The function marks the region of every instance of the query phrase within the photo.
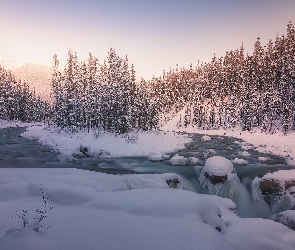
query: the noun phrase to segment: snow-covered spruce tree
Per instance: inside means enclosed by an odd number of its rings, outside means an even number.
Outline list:
[[[151,92],[148,92],[148,88],[136,86],[134,65],[129,69],[128,58],[123,59],[118,56],[113,49],[110,49],[107,60],[101,65],[99,65],[97,59],[90,54],[87,61],[79,63],[75,53],[69,52],[68,62],[63,72],[58,72],[58,59],[54,56],[54,73],[52,79],[52,87],[56,99],[54,107],[54,119],[58,126],[65,128],[77,129],[88,128],[96,128],[122,134],[134,129],[140,128],[146,130],[155,128],[158,124],[158,114],[157,103],[152,97]]]

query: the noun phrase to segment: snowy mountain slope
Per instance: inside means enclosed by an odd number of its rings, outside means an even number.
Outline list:
[[[16,68],[12,70],[16,77],[16,78],[26,82],[32,90],[35,90],[35,93],[42,98],[48,101],[53,102],[53,98],[50,96],[52,91],[51,90],[51,84],[52,68],[44,65],[34,64],[26,64],[20,67]]]

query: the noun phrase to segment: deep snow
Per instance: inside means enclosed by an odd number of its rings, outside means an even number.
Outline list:
[[[116,176],[73,169],[0,169],[0,250],[35,250],[44,249],[49,250],[112,249],[139,249],[143,250],[158,249],[222,249],[226,250],[235,249],[279,249],[290,250],[295,248],[295,232],[280,224],[269,220],[257,219],[241,219],[234,213],[235,205],[231,200],[213,196],[197,194],[186,190],[169,188],[164,180],[179,177],[173,174]],[[54,206],[42,224],[52,227],[47,230],[39,233],[27,228],[23,228],[17,223],[17,219],[10,218],[19,210],[40,207],[42,203],[40,184],[44,187],[46,193],[52,200],[50,205]],[[11,228],[21,228],[17,232]]]

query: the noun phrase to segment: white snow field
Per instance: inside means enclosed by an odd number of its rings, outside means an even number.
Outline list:
[[[36,126],[29,126],[26,132],[21,135],[28,138],[33,138],[39,141],[41,144],[49,146],[61,153],[60,159],[68,159],[74,153],[79,153],[80,147],[85,147],[88,151],[87,153],[92,156],[115,157],[142,156],[148,156],[153,155],[152,160],[160,160],[160,154],[165,158],[165,153],[169,153],[185,147],[183,145],[191,140],[185,136],[179,135],[174,132],[165,132],[159,131],[131,133],[125,136],[116,135],[112,133],[91,131],[90,133],[83,131],[79,131],[76,133],[69,133],[52,126],[43,125]]]
[[[135,175],[117,176],[74,169],[2,169],[0,171],[0,250],[7,250],[95,250],[100,249],[104,250],[129,249],[139,250],[204,249],[218,249],[222,250],[241,249],[249,250],[274,249],[291,250],[295,248],[295,232],[276,222],[263,219],[241,219],[234,212],[236,206],[231,200],[211,195],[203,195],[180,189],[169,188],[166,183],[166,179],[181,178],[175,174]],[[36,208],[42,209],[42,202],[41,185],[45,191],[45,196],[50,198],[49,205],[54,208],[47,213],[48,217],[41,221],[42,226],[49,229],[39,232],[34,231],[34,217],[36,213]],[[16,222],[21,218],[10,218],[18,213],[22,215],[22,210],[34,210],[23,218],[29,220],[24,229],[21,223]]]

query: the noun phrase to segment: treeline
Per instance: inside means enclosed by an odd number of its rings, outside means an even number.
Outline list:
[[[34,92],[30,90],[28,85],[25,82],[17,81],[11,72],[12,71],[7,71],[2,67],[0,65],[0,119],[11,120],[17,120],[25,122],[37,122],[42,121],[49,118],[51,114],[51,108],[48,102],[42,100],[36,96]]]
[[[186,126],[190,125],[202,129],[237,128],[250,131],[256,129],[269,133],[282,129],[285,133],[295,128],[295,30],[294,25],[291,21],[287,26],[287,34],[270,41],[263,47],[259,38],[254,45],[253,53],[245,55],[243,45],[239,49],[227,52],[223,57],[217,58],[215,55],[210,63],[200,63],[195,67],[176,69],[164,72],[161,77],[154,77],[148,82],[143,79],[136,83],[134,66],[129,67],[128,58],[120,58],[111,48],[106,60],[101,64],[91,53],[86,61],[79,62],[76,53],[69,51],[67,63],[63,70],[59,70],[59,61],[55,54],[52,81],[52,88],[55,101],[52,107],[46,102],[35,96],[26,83],[17,82],[11,74],[0,67],[0,118],[12,120],[31,121],[38,121],[49,118],[62,128],[69,128],[73,131],[80,129],[100,129],[122,134],[134,129],[149,130],[158,128],[160,121],[166,121],[179,111],[183,111],[179,119],[179,126]]]
[[[167,114],[185,109],[184,114],[179,117],[179,126],[191,125],[202,129],[237,128],[250,131],[254,129],[272,133],[280,129],[286,132],[295,128],[295,33],[294,24],[290,22],[287,27],[287,36],[277,36],[275,41],[270,40],[266,46],[262,45],[259,37],[254,45],[253,55],[245,55],[243,45],[237,50],[227,52],[224,57],[218,58],[215,55],[210,63],[202,63],[188,69],[176,69],[164,72],[162,77],[153,78],[149,83],[154,97],[161,112]]]
[[[56,55],[54,57],[54,71],[52,79],[52,86],[55,99],[53,118],[54,122],[60,127],[74,130],[87,128],[88,130],[91,128],[101,129],[122,134],[134,129],[151,130],[157,128],[159,119],[155,101],[150,93],[148,84],[143,79],[139,85],[135,81],[135,72],[133,64],[130,69],[127,57],[123,59],[118,56],[113,49],[110,49],[107,60],[103,64],[99,64],[96,58],[90,54],[87,60],[83,62],[79,62],[77,58],[77,54],[69,51],[67,63],[63,71],[59,71],[59,62]]]

